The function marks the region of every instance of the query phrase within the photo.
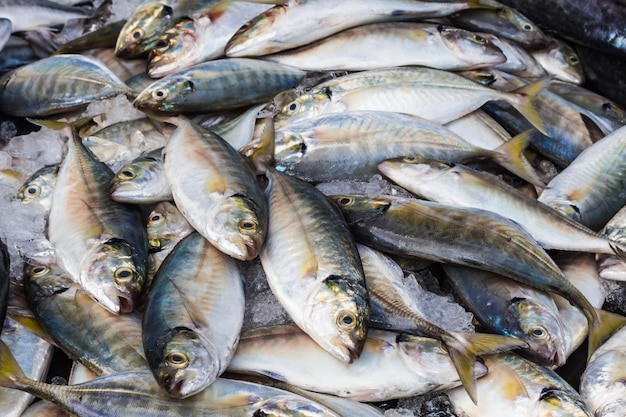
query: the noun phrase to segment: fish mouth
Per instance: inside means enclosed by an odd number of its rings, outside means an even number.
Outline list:
[[[119,312],[123,314],[132,312],[134,309],[134,302],[132,298],[121,295],[118,298]]]

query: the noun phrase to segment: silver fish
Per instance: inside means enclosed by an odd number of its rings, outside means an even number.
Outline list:
[[[0,6],[0,17],[7,19],[11,22],[12,32],[20,32],[38,30],[42,28],[65,24],[68,20],[88,17],[91,13],[90,11],[82,8],[65,6],[52,1],[44,0],[4,0]]]
[[[18,190],[17,194],[17,198],[23,202],[29,204],[34,202],[41,205],[46,211],[50,211],[52,191],[56,183],[59,166],[47,166],[38,170],[32,175],[26,181]]]
[[[140,204],[149,204],[172,200],[172,195],[170,186],[165,177],[164,163],[162,153],[162,147],[134,160],[129,164],[121,168],[112,180],[110,189],[111,197],[114,201],[123,203]]]

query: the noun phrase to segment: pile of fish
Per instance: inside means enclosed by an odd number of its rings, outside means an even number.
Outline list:
[[[0,7],[0,47],[7,58],[22,46],[39,52],[0,62],[0,132],[10,130],[0,154],[0,192],[9,192],[3,216],[30,210],[32,238],[17,244],[19,226],[0,231],[0,312],[6,327],[0,339],[0,408],[3,416],[461,416],[626,416],[624,302],[604,311],[609,295],[623,298],[626,270],[626,114],[619,104],[585,87],[585,72],[575,49],[580,44],[624,56],[622,25],[606,19],[595,32],[557,31],[534,16],[542,7],[508,1],[331,0],[269,1],[211,0],[146,0],[123,20],[105,23],[109,2],[62,5],[49,1],[10,0]],[[43,382],[53,346],[74,362],[68,385]],[[40,131],[18,137],[11,125],[27,120]],[[586,363],[567,379],[572,364]],[[253,318],[262,304],[262,326]]]

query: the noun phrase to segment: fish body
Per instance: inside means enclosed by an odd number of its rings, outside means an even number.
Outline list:
[[[418,257],[436,261],[474,267],[503,275],[538,289],[559,294],[583,311],[590,325],[590,352],[595,349],[601,337],[601,324],[597,312],[580,291],[569,282],[554,262],[527,232],[514,222],[494,213],[479,209],[463,208],[409,198],[387,196],[367,197],[355,195],[332,196],[343,212],[357,240],[380,250],[398,254]],[[493,256],[494,251],[499,253],[498,257]]]
[[[16,69],[0,77],[0,110],[9,115],[26,117],[45,116],[85,107],[93,100],[124,94],[132,95],[133,91],[98,60],[88,56],[68,54],[48,57]]]
[[[613,255],[600,255],[598,258],[598,266],[599,276],[606,279],[621,281],[626,281],[626,263],[618,257]],[[624,244],[626,243],[626,208],[623,207],[609,220],[602,230],[601,233],[611,239]]]
[[[492,65],[491,68],[511,73],[521,77],[532,78],[542,77],[548,74],[525,49],[516,43],[503,37],[488,33],[478,32],[477,34],[483,37],[502,51],[506,58],[505,62]]]
[[[69,274],[57,265],[53,263],[49,265],[33,264],[25,266],[25,292],[29,306],[47,333],[69,357],[84,364],[88,369],[97,375],[104,375],[134,369],[148,369],[141,338],[141,320],[138,314],[130,313],[119,316],[108,311],[90,298],[72,279]],[[96,338],[91,336],[95,334],[100,336]]]
[[[68,152],[60,167],[53,193],[48,225],[48,237],[62,265],[70,274],[89,294],[106,308],[115,313],[132,311],[136,299],[141,292],[147,266],[147,241],[140,210],[135,206],[126,205],[110,200],[109,186],[114,174],[105,164],[100,162],[84,147],[79,139],[73,135],[68,142]]]
[[[488,149],[495,149],[511,139],[511,135],[494,119],[482,110],[477,110],[454,121],[445,124],[446,127],[454,132],[473,145]]]
[[[143,342],[148,362],[156,380],[168,395],[177,398],[186,398],[206,389],[226,368],[235,352],[243,321],[244,307],[244,296],[243,281],[235,260],[218,250],[198,233],[192,233],[179,242],[158,270],[151,285],[143,321]]]
[[[460,384],[452,363],[439,342],[433,339],[380,330],[371,330],[359,359],[349,365],[328,354],[295,326],[278,326],[258,329],[244,334],[229,368],[232,372],[242,373],[263,374],[307,390],[325,393],[367,402],[382,401],[440,390],[448,386],[456,386]],[[474,369],[477,378],[482,376],[485,370],[478,362]]]
[[[116,42],[115,49],[116,55],[125,58],[135,58],[147,55],[150,50],[164,31],[172,25],[173,25],[177,18],[181,16],[190,8],[198,2],[197,0],[146,0],[137,7],[120,31]]]
[[[546,249],[553,249],[594,253],[615,254],[618,243],[608,239],[583,226],[543,203],[528,196],[496,177],[462,165],[451,166],[441,163],[415,160],[398,158],[380,163],[378,168],[390,179],[410,191],[426,199],[449,205],[482,209],[497,213],[518,223],[527,230],[540,245]]]
[[[52,1],[44,0],[32,0],[28,1],[18,0],[5,0],[0,7],[0,17],[10,20],[12,28],[12,32],[22,32],[42,29],[65,24],[68,20],[84,18],[90,16],[90,11],[82,8],[67,6]]]
[[[541,126],[531,104],[532,97],[540,90],[544,88],[547,80],[541,80],[524,91],[517,94],[505,93],[481,86],[477,83],[452,72],[422,67],[400,67],[358,72],[335,78],[320,84],[283,106],[275,118],[277,127],[303,119],[327,113],[361,110],[393,111],[412,114],[434,122],[444,124],[471,112],[491,100],[507,100],[538,126]]]
[[[268,9],[271,5],[258,3],[241,1],[223,1],[219,2],[209,2],[205,8],[183,17],[172,27],[163,32],[150,52],[148,59],[148,74],[153,78],[159,78],[203,62],[223,57],[225,47],[228,41],[242,25]]]
[[[473,313],[480,323],[496,333],[517,338],[526,342],[530,347],[520,353],[539,364],[561,366],[565,363],[568,356],[564,343],[565,325],[561,319],[558,309],[550,294],[524,285],[494,273],[457,265],[445,264],[444,270],[461,303]]]
[[[447,70],[455,70],[485,67],[503,63],[507,60],[499,48],[481,36],[461,29],[429,23],[396,22],[372,24],[349,29],[318,41],[298,48],[265,56],[263,59],[306,70],[315,71],[341,70],[358,71],[408,65],[418,65]],[[373,49],[372,44],[378,45]]]
[[[304,45],[349,28],[370,23],[441,17],[471,7],[483,7],[474,2],[432,2],[397,0],[389,1],[369,0],[365,1],[351,0],[338,3],[326,0],[306,0],[304,1],[289,1],[271,8],[248,22],[235,33],[226,46],[226,55],[231,57],[254,56],[264,55]]]
[[[260,259],[272,292],[297,325],[334,357],[348,364],[360,356],[366,336],[369,313],[369,305],[364,275],[356,247],[341,213],[324,195],[308,183],[269,168],[266,174],[270,182],[265,192],[268,200],[269,212],[269,227],[266,241],[260,252]]]
[[[193,227],[208,240],[225,253],[241,260],[249,260],[256,257],[267,233],[267,203],[253,171],[239,154],[219,136],[203,129],[187,120],[181,119],[180,123],[165,147],[165,174],[170,185],[175,202],[178,208]]]
[[[548,368],[543,367],[509,352],[505,352],[485,357],[485,364],[489,369],[489,373],[484,377],[478,380],[478,405],[470,403],[462,391],[457,388],[446,392],[456,411],[468,417],[501,416],[512,414],[523,416],[542,417],[592,417],[591,413],[582,400],[579,394],[559,376]]]
[[[117,202],[135,204],[149,204],[172,200],[172,195],[170,186],[165,177],[164,163],[162,155],[162,148],[160,148],[134,160],[129,164],[121,168],[112,180],[110,191],[112,199]]]
[[[305,75],[303,71],[271,62],[242,58],[220,59],[198,64],[155,81],[147,87],[138,95],[133,104],[142,111],[156,113],[205,112],[235,108],[267,101],[281,91],[295,86]]]
[[[609,221],[614,214],[626,204],[626,195],[624,183],[624,162],[622,156],[626,143],[626,127],[622,127],[585,149],[571,164],[552,179],[538,198],[539,201],[552,207],[593,230],[599,230]]]
[[[519,149],[505,145],[497,150],[484,149],[470,144],[448,129],[436,123],[412,115],[383,111],[350,111],[344,112],[323,114],[319,116],[293,122],[279,128],[275,131],[274,158],[276,167],[282,171],[312,182],[326,182],[339,179],[365,179],[377,173],[375,165],[392,156],[419,155],[445,161],[457,162],[478,158],[490,158],[497,161],[512,171],[534,183],[541,182],[523,161],[519,160]]]
[[[580,392],[585,402],[595,417],[617,417],[622,415],[626,405],[626,389],[621,381],[625,379],[624,371],[626,367],[626,327],[624,327],[602,344],[591,358],[581,378]]]

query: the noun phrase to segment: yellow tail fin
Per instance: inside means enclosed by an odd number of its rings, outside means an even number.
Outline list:
[[[450,333],[452,338],[447,337],[444,342],[450,357],[459,375],[461,382],[474,404],[477,404],[477,400],[476,383],[473,372],[473,365],[476,356],[493,353],[528,347],[526,343],[521,340],[507,336],[477,333]]]
[[[493,158],[502,166],[519,177],[538,187],[545,188],[545,184],[530,163],[522,153],[528,145],[529,140],[533,131],[528,130],[519,134],[494,150],[495,154]]]
[[[600,309],[596,309],[599,320],[599,322],[597,326],[590,325],[589,336],[588,359],[590,359],[592,355],[599,346],[616,331],[618,330],[626,324],[626,317]]]
[[[547,137],[549,134],[544,126],[540,116],[533,105],[533,101],[537,95],[547,87],[553,78],[551,75],[546,77],[543,77],[516,90],[508,94],[509,99],[507,101],[517,110],[536,128]]]

